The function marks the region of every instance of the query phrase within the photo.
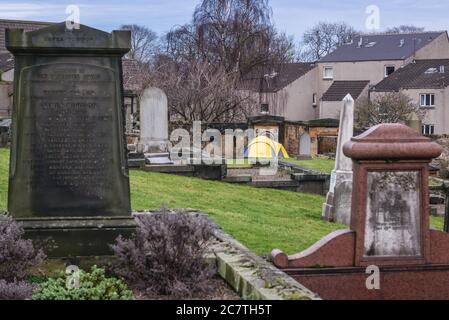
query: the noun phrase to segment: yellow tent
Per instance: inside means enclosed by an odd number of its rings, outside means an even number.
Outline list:
[[[251,158],[289,158],[289,156],[282,144],[276,142],[269,138],[265,136],[258,136],[249,143],[248,148],[246,153],[246,157]]]

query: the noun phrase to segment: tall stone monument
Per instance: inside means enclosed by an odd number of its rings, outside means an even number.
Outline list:
[[[326,202],[323,206],[323,210],[322,214],[324,219],[347,225],[350,223],[352,184],[352,160],[343,154],[343,145],[351,139],[353,135],[354,109],[354,101],[349,93],[343,100],[343,104],[340,116],[339,132],[337,145],[335,167],[331,174],[330,188],[326,198]]]
[[[163,90],[154,87],[150,87],[145,89],[142,95],[140,103],[140,135],[139,148],[145,155],[148,163],[159,164],[171,163],[168,157],[168,105],[167,97]]]
[[[8,209],[12,216],[23,223],[26,235],[34,240],[46,242],[46,252],[51,256],[76,256],[109,254],[109,246],[119,234],[128,235],[134,230],[134,222],[131,216],[129,180],[126,163],[123,112],[123,94],[121,57],[130,49],[130,33],[126,31],[115,31],[111,34],[82,25],[77,29],[67,30],[65,22],[35,31],[27,32],[21,29],[6,30],[6,47],[15,56],[14,99],[8,203]]]

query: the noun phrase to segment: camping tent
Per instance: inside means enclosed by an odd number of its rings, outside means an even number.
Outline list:
[[[252,140],[249,144],[245,152],[245,157],[250,158],[289,158],[289,156],[282,144],[276,142],[269,138],[265,136],[258,136]]]

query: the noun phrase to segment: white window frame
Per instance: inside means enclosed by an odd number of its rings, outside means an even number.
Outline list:
[[[435,107],[435,94],[433,93],[422,93],[419,95],[419,99],[420,107],[425,108],[430,108]],[[429,96],[429,103],[431,104],[427,104],[427,96]],[[423,101],[423,96],[424,98],[424,104]],[[433,96],[433,100],[432,98]]]
[[[333,66],[325,66],[323,69],[323,79],[328,80],[332,80],[334,77],[334,70]],[[330,69],[332,74],[330,75],[332,76],[326,76],[326,70],[329,70]]]
[[[434,135],[435,133],[435,125],[433,124],[423,124],[422,127],[422,134],[425,135]]]
[[[317,105],[317,93],[313,93],[312,98],[312,105],[315,105],[313,106]]]
[[[390,75],[387,75],[387,68],[391,68],[390,67],[394,68],[393,74],[396,70],[396,66],[394,65],[385,65],[384,72],[384,77],[386,78]]]

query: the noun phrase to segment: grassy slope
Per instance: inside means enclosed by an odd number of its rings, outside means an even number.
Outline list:
[[[291,254],[306,248],[330,232],[345,226],[328,223],[321,220],[321,207],[324,197],[270,189],[257,189],[252,187],[171,175],[136,171],[131,171],[132,206],[134,210],[149,209],[157,209],[164,205],[174,208],[195,208],[209,213],[213,219],[227,231],[250,248],[260,254],[267,254],[274,248],[279,248]],[[6,209],[8,165],[9,155],[8,150],[0,149],[0,209]],[[431,217],[432,225],[441,227],[443,219]]]
[[[293,253],[306,248],[328,233],[339,228],[344,227],[322,221],[320,217],[324,197],[270,189],[259,189],[247,186],[169,175],[131,171],[132,205],[135,210],[146,208],[158,208],[165,204],[171,208],[179,208],[186,207],[198,209],[209,213],[218,224],[231,234],[250,248],[261,254],[267,254],[274,248],[279,248],[289,253]]]
[[[311,160],[299,160],[291,158],[287,159],[283,159],[283,160],[297,165],[306,168],[329,174],[330,174],[333,169],[334,169],[334,165],[335,163],[333,159],[329,159],[319,158]]]

